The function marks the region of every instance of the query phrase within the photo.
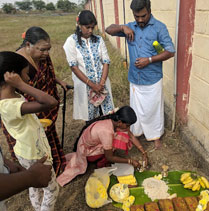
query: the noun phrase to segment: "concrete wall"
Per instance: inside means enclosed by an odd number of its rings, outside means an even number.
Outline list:
[[[151,3],[152,15],[153,13],[154,17],[166,24],[167,27],[171,37],[173,41],[174,44],[175,40],[176,20],[176,0],[171,0],[167,1],[161,0],[152,0]],[[172,58],[167,61],[163,62],[164,84],[164,91],[165,103],[168,108],[172,111],[173,110],[174,96],[174,58]],[[171,112],[170,114],[169,112],[170,116],[171,118]]]
[[[190,98],[188,108],[188,126],[190,131],[192,131],[192,134],[196,136],[207,151],[209,152],[209,55],[208,51],[209,47],[209,1],[199,0],[196,2],[195,23],[192,52],[193,56],[191,73],[190,80]]]

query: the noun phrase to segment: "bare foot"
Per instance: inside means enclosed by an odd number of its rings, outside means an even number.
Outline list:
[[[161,146],[160,140],[158,139],[154,141],[155,147],[155,149],[159,149]]]

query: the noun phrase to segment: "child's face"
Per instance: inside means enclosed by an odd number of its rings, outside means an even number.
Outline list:
[[[29,66],[25,67],[21,72],[21,75],[20,75],[23,81],[28,84],[29,80],[30,80],[29,73]]]

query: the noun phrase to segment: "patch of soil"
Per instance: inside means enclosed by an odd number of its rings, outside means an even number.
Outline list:
[[[169,166],[169,170],[186,170],[195,171],[202,175],[204,175],[203,169],[201,169],[197,157],[189,151],[189,147],[182,141],[177,137],[175,133],[170,132],[169,130],[165,130],[165,134],[162,138],[161,144],[161,148],[158,150],[152,151],[154,144],[153,142],[147,142],[143,137],[139,137],[140,140],[145,149],[148,153],[150,167],[149,170],[160,171],[162,170],[161,166],[165,164],[165,165]],[[87,172],[83,175],[78,176],[66,186],[60,189],[59,197],[56,204],[55,211],[86,211],[95,210],[97,209],[92,209],[87,206],[85,200],[85,194],[84,190],[85,184],[90,175],[93,171],[95,167],[95,164],[90,164],[88,167]],[[66,119],[65,133],[64,148],[64,152],[67,153],[72,152],[73,145],[75,140],[84,124],[84,121],[78,121],[72,120],[72,91],[70,91],[67,96]],[[7,200],[8,211],[33,211],[28,195],[28,190],[23,192],[12,197]],[[4,154],[8,157],[10,156],[5,138],[1,131],[0,138],[1,142],[0,143],[3,149]],[[62,124],[62,109],[60,109],[59,117],[57,121],[57,130],[61,138]],[[110,204],[96,210],[108,211],[121,210],[116,208],[111,204]],[[133,158],[140,160],[141,158],[141,153],[134,148],[130,152]]]

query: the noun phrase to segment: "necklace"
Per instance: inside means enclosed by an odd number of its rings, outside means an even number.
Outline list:
[[[39,70],[38,66],[29,54],[27,55],[29,59],[29,61],[34,67],[38,72]]]

